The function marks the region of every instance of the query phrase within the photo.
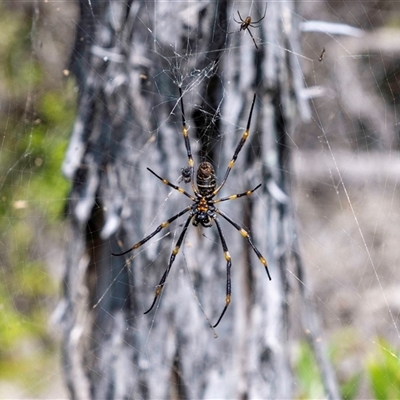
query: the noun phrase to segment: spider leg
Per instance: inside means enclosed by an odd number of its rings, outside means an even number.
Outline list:
[[[254,28],[259,28],[261,25],[261,23],[257,25],[254,25],[257,23],[253,23],[249,24],[249,27]]]
[[[241,16],[239,10],[237,10],[237,12],[241,22],[236,21],[234,17],[233,17],[235,21],[239,23],[243,23],[245,21]]]
[[[246,129],[239,143],[236,148],[233,156],[231,160],[228,165],[225,175],[220,185],[213,191],[211,196],[209,197],[213,197],[221,190],[225,183],[228,177],[230,172],[234,165],[238,155],[240,152],[249,135],[249,131],[252,117],[253,110],[256,98],[256,94],[254,94],[253,100],[250,111]]]
[[[220,210],[216,208],[214,211],[220,215],[238,230],[241,235],[246,238],[249,244],[252,248],[255,253],[258,257],[260,261],[264,266],[269,279],[271,281],[271,277],[268,268],[267,263],[265,259],[260,252],[253,243],[251,238],[248,232],[242,228],[229,217]]]
[[[121,253],[112,253],[113,256],[121,256],[126,254],[133,250],[134,250],[140,247],[144,244],[163,229],[165,228],[172,222],[192,209],[193,205],[187,207],[183,210],[166,221],[160,224],[154,231],[137,243],[127,250]]]
[[[253,36],[248,26],[247,31],[248,31],[250,35],[257,50],[259,49]]]
[[[222,312],[215,325],[213,325],[213,328],[217,327],[220,322],[222,319],[231,301],[231,257],[229,253],[227,245],[220,225],[217,219],[214,219],[215,223],[217,227],[220,238],[224,253],[225,258],[227,262],[227,274],[226,293],[225,306]]]
[[[183,95],[181,87],[179,87],[180,101],[182,116],[182,132],[184,139],[187,154],[188,160],[188,164],[190,171],[190,179],[193,191],[197,196],[198,192],[198,191],[194,183],[194,162],[191,149],[190,141],[188,135],[188,130],[186,124],[184,109],[183,99]]]
[[[258,186],[251,190],[238,194],[232,195],[213,201],[213,204],[219,203],[224,201],[233,200],[244,196],[248,196],[250,195],[259,188],[261,187],[261,184],[258,185]]]
[[[239,24],[241,25],[244,21],[237,21],[235,17],[233,17],[234,21]],[[240,33],[240,30],[239,31]]]
[[[161,294],[162,290],[176,256],[178,253],[186,232],[188,228],[190,222],[193,216],[191,215],[190,214],[179,237],[175,247],[172,252],[170,257],[169,264],[156,288],[155,295],[153,302],[149,309],[145,312],[143,313],[145,314],[149,313],[153,308],[159,295]]]
[[[268,4],[267,2],[265,9],[263,17],[259,20],[252,23],[251,25],[260,23],[264,18],[265,18]]]
[[[171,183],[167,180],[163,178],[158,175],[153,171],[149,168],[146,169],[148,170],[165,184],[173,188],[179,192],[190,198],[193,201],[197,200],[182,188]]]

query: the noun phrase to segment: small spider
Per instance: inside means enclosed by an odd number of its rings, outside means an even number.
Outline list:
[[[188,193],[182,188],[171,183],[157,174],[149,168],[147,168],[150,172],[164,183],[189,198],[193,203],[159,225],[154,231],[124,252],[111,254],[115,256],[121,256],[139,248],[175,220],[187,213],[189,214],[170,257],[168,266],[156,288],[154,300],[150,307],[144,314],[149,313],[153,308],[164,286],[174,261],[178,253],[190,223],[196,226],[200,225],[207,229],[215,223],[220,239],[226,262],[227,275],[226,288],[225,306],[216,323],[214,329],[220,322],[231,302],[231,258],[221,226],[217,217],[220,216],[230,224],[244,237],[263,265],[270,280],[271,280],[266,261],[254,244],[248,232],[215,206],[218,203],[231,200],[250,195],[262,185],[260,184],[253,189],[245,192],[217,199],[213,199],[224,186],[239,154],[248,137],[253,110],[256,98],[255,93],[252,103],[246,129],[229,163],[222,182],[217,187],[215,172],[211,163],[205,161],[200,163],[196,175],[196,185],[194,181],[194,161],[192,155],[188,131],[185,120],[182,90],[179,86],[181,110],[182,114],[182,131],[188,159],[188,167],[182,168],[182,175],[187,183],[191,182],[194,196]]]
[[[325,54],[325,48],[323,48],[321,53],[318,59],[320,63],[321,62],[322,62],[324,58]]]
[[[191,180],[191,178],[190,173],[191,175],[190,167],[183,167],[185,168],[181,168],[181,175],[178,181],[178,183],[182,181],[183,180],[186,184],[190,182]]]
[[[258,50],[258,47],[254,38],[249,28],[252,27],[252,28],[256,28],[260,27],[260,22],[265,18],[267,9],[267,4],[265,10],[263,17],[257,21],[253,23],[250,16],[247,16],[244,20],[241,16],[239,11],[237,10],[238,15],[241,21],[237,21],[234,16],[234,21],[239,24],[240,24],[240,27],[239,32],[247,30],[249,33],[257,50]],[[229,32],[229,34],[235,33],[237,32]]]

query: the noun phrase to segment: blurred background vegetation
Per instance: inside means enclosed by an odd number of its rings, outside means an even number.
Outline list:
[[[64,77],[69,73],[65,69],[68,53],[67,47],[73,39],[73,29],[67,41],[54,34],[51,24],[57,22],[57,7],[35,8],[33,3],[0,4],[0,125],[2,129],[0,153],[0,255],[1,270],[0,289],[0,398],[40,396],[54,384],[54,373],[58,368],[57,347],[54,343],[53,327],[49,326],[49,315],[53,312],[59,296],[63,245],[63,210],[70,185],[62,176],[60,170],[75,114],[76,92],[73,81]],[[59,66],[50,65],[42,59],[51,60],[59,56]],[[48,24],[45,30],[40,23],[43,17]],[[44,54],[57,48],[56,54]],[[65,393],[61,386],[58,394]],[[62,381],[58,372],[57,381]]]
[[[63,261],[64,220],[63,215],[70,184],[61,175],[61,166],[75,115],[77,88],[67,69],[69,52],[72,45],[78,4],[66,2],[35,3],[9,2],[0,4],[0,123],[2,129],[0,153],[0,250],[1,275],[0,284],[0,398],[67,397],[60,370],[56,326],[49,322],[58,302]],[[341,382],[343,397],[347,399],[359,398],[361,393],[367,393],[377,399],[400,398],[400,367],[397,349],[380,337],[373,341],[362,342],[355,326],[342,326],[329,333],[330,354]],[[298,345],[293,351],[293,365],[297,374],[297,393],[299,399],[323,398],[323,390],[313,355],[301,334]],[[350,361],[353,357],[360,359],[356,365]],[[393,25],[393,18],[393,12],[389,21]],[[314,79],[316,72],[310,71]]]

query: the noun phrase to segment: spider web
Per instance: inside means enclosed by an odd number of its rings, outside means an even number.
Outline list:
[[[356,398],[372,397],[373,390],[368,380],[368,363],[379,348],[396,359],[397,355],[390,348],[399,348],[397,253],[398,227],[398,125],[397,121],[399,52],[397,22],[400,12],[399,3],[342,1],[338,2],[300,2],[299,16],[302,39],[298,60],[302,66],[306,88],[301,94],[310,101],[312,112],[308,121],[306,115],[288,142],[293,156],[292,187],[301,251],[310,281],[305,289],[316,297],[318,310],[323,319],[326,339],[332,350],[335,371],[342,382],[358,374],[362,377],[357,387]],[[0,286],[0,303],[3,311],[1,327],[0,398],[68,398],[61,372],[57,368],[59,355],[56,349],[59,338],[54,332],[59,321],[56,307],[62,272],[66,235],[62,216],[63,206],[67,201],[68,186],[60,175],[61,164],[72,127],[76,87],[73,82],[60,84],[61,77],[69,75],[66,60],[78,19],[77,13],[73,14],[71,2],[4,3],[4,57],[8,73],[2,77],[4,87],[1,112],[3,131],[1,146],[2,236],[2,282]],[[147,26],[155,54],[163,60],[164,69],[153,80],[161,83],[168,79],[176,85],[183,85],[185,107],[206,118],[208,124],[199,136],[193,136],[195,120],[187,120],[195,162],[213,159],[219,180],[226,169],[227,161],[222,157],[221,140],[227,135],[241,136],[244,126],[235,122],[239,110],[232,110],[227,87],[216,107],[202,108],[198,86],[205,80],[220,79],[224,72],[218,61],[203,59],[204,54],[195,54],[197,37],[191,21],[198,9],[187,7],[187,22],[193,42],[182,55],[172,41],[168,52],[161,46],[159,36],[173,37],[173,7],[169,19],[159,21],[154,32]],[[212,319],[203,306],[206,301],[197,297],[185,248],[197,233],[192,228],[179,255],[175,277],[171,273],[167,290],[182,273],[191,301],[195,301],[207,321]],[[152,240],[132,257],[146,251],[148,258],[154,260],[162,253],[171,251],[183,226],[181,222]],[[162,188],[162,200],[148,219],[144,234],[148,234],[168,215],[173,215],[178,205],[169,200],[180,195],[169,188]],[[224,194],[239,193],[252,188],[245,186],[243,151],[224,189]],[[239,31],[239,25],[232,21],[240,7],[242,17],[263,13],[263,8],[252,2],[233,2],[226,31]],[[254,45],[247,31],[227,35],[226,56]],[[142,147],[129,149],[142,158],[149,157],[149,167],[156,162],[149,153],[164,140],[150,127],[147,141]],[[184,157],[175,161],[172,175],[164,176],[176,185],[188,160]],[[299,348],[294,350],[294,365],[300,365],[302,336],[299,319],[293,318],[292,327],[298,334]],[[160,99],[159,107],[167,100],[171,105],[169,115],[165,115],[164,122],[180,112],[177,95],[171,91],[171,99]],[[153,263],[149,262],[144,284],[151,294],[159,277],[152,272]],[[298,395],[323,396],[322,388],[305,389],[300,368]],[[184,146],[179,124],[167,156],[174,157],[175,146]],[[221,270],[215,273],[222,289],[213,296],[224,299],[224,265]],[[113,283],[103,289],[102,296],[117,296],[113,286],[120,276],[116,271]],[[233,218],[240,213],[240,206],[236,204],[228,209]],[[270,42],[262,43],[256,29],[251,30],[259,46],[268,46]],[[204,229],[201,234],[209,241],[216,241],[216,236]],[[255,155],[258,151],[257,142],[245,143]],[[149,330],[146,342],[150,347],[153,330]],[[165,89],[155,85],[156,94],[165,93]],[[277,197],[287,195],[274,188]],[[193,67],[202,58],[202,68]],[[184,189],[190,191],[190,186],[180,182]],[[217,120],[227,129],[219,130]],[[91,0],[86,5],[93,12]],[[294,316],[299,311],[291,305]],[[159,7],[171,7],[166,2]],[[244,57],[242,63],[252,62]],[[383,336],[388,344],[379,341]],[[143,191],[143,202],[148,199]]]

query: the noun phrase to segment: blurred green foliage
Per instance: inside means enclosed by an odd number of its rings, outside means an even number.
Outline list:
[[[375,349],[372,342],[367,354],[360,344],[360,337],[355,330],[343,329],[333,338],[330,348],[330,357],[334,367],[338,373],[340,364],[355,355],[360,362],[360,370],[347,374],[345,379],[340,379],[341,398],[351,400],[359,397],[360,386],[363,379],[367,384],[365,390],[369,390],[373,399],[383,400],[400,399],[400,360],[399,351],[395,349],[384,339],[377,339]],[[299,343],[296,353],[295,367],[296,377],[296,399],[305,399],[324,398],[325,396],[320,374],[311,349],[307,342],[303,341]]]
[[[308,342],[304,341],[299,343],[295,366],[297,389],[297,399],[316,399],[325,398],[325,394],[320,372],[316,363],[313,352]],[[351,336],[353,332],[350,332],[350,339],[348,330],[342,330],[333,340],[330,347],[330,358],[334,368],[340,364],[349,354],[357,349],[357,343],[351,340]],[[339,379],[341,398],[351,400],[356,398],[359,390],[362,376],[361,372],[355,372],[344,379]],[[343,336],[346,336],[346,341],[343,341]],[[348,350],[341,351],[344,347]]]
[[[376,349],[374,355],[370,357],[367,367],[372,390],[375,399],[383,400],[396,399],[400,398],[400,367],[399,352],[392,348],[389,343],[383,339],[379,339],[376,344]]]
[[[324,390],[322,382],[312,350],[306,341],[300,342],[296,353],[297,353],[295,369],[296,375],[296,385],[297,399],[315,399],[324,397]]]
[[[0,379],[20,379],[27,385],[32,386],[47,359],[54,356],[51,337],[48,332],[48,317],[55,305],[58,288],[54,277],[44,259],[54,259],[53,252],[59,252],[63,229],[63,211],[68,193],[69,183],[61,176],[61,165],[74,119],[76,98],[73,82],[69,81],[55,89],[48,84],[46,73],[36,61],[32,48],[32,15],[0,5],[0,89],[0,103],[8,106],[0,108],[0,123],[2,130],[0,145],[0,308]],[[61,265],[51,265],[53,269],[60,269]]]
[[[357,397],[363,375],[363,363],[360,359],[363,353],[363,349],[359,332],[352,326],[347,326],[335,332],[330,343],[330,357],[334,366],[339,366],[344,363],[353,365],[344,374],[343,371],[339,380],[342,399],[351,400]]]

